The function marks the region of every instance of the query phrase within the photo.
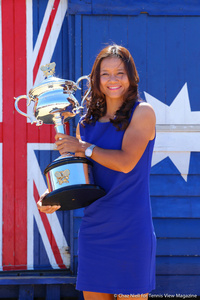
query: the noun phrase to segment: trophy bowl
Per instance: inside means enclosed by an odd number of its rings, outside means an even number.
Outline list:
[[[17,97],[15,101],[15,108],[20,114],[30,119],[31,123],[32,124],[36,123],[37,127],[43,124],[54,124],[56,133],[61,133],[65,134],[65,123],[78,114],[83,108],[83,104],[90,91],[87,92],[82,101],[80,106],[74,95],[77,89],[80,89],[79,84],[81,80],[86,79],[89,81],[89,76],[82,76],[75,82],[54,77],[55,69],[55,62],[41,67],[44,74],[45,78],[39,85],[33,87],[29,92],[28,96],[24,95]],[[92,171],[92,161],[84,157],[78,157],[68,153],[65,154],[59,157],[47,166],[44,171],[46,177],[49,193],[42,199],[42,205],[59,205],[61,206],[60,210],[70,210],[85,207],[105,195],[104,189],[94,184],[94,181]],[[19,101],[24,98],[27,99],[27,107],[34,101],[33,115],[31,116],[20,110],[18,106]]]

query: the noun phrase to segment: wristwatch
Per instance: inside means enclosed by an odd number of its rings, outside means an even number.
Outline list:
[[[85,152],[85,156],[90,157],[92,156],[93,150],[96,145],[92,144],[92,145],[87,148],[86,148]]]

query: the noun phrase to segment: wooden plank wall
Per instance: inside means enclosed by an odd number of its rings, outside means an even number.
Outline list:
[[[69,0],[69,13],[74,14],[105,15],[137,15],[143,12],[148,12],[149,15],[199,15],[200,11],[200,7],[195,0],[187,1],[178,0],[172,1],[160,0],[156,0],[153,2],[150,0],[135,0],[134,2],[131,0],[126,0],[126,3],[122,0],[116,0],[114,6],[112,0]]]
[[[113,42],[121,44],[129,49],[133,56],[140,76],[140,83],[139,87],[141,96],[145,100],[147,93],[165,105],[165,109],[171,105],[186,83],[190,96],[181,94],[180,106],[188,96],[192,111],[199,113],[200,107],[198,96],[200,91],[199,78],[199,64],[197,63],[200,51],[200,43],[198,39],[198,30],[200,23],[200,16],[150,16],[146,13],[134,16],[118,15],[99,14],[88,11],[88,15],[81,13],[81,6],[76,15],[73,15],[73,8],[70,15],[73,33],[76,29],[75,40],[75,51],[82,54],[80,62],[80,55],[75,55],[75,74],[80,75],[80,64],[82,68],[82,75],[89,74],[96,55],[106,45]],[[159,294],[189,294],[200,295],[199,281],[200,239],[200,216],[199,212],[200,202],[200,194],[199,181],[200,169],[199,162],[200,154],[198,149],[194,151],[193,145],[184,134],[189,130],[189,124],[183,123],[178,124],[183,137],[180,144],[170,152],[166,139],[174,132],[171,126],[176,122],[176,118],[170,122],[157,125],[166,126],[167,134],[163,145],[166,149],[166,153],[162,152],[163,158],[152,167],[151,178],[151,195],[153,218],[157,239],[157,289],[151,293]],[[77,251],[77,234],[83,211],[78,209],[74,214],[74,255]],[[198,125],[195,120],[189,132],[200,132]],[[177,114],[184,112],[183,121],[188,119],[184,116],[190,115],[190,111],[178,109]],[[157,137],[160,142],[160,135],[165,133],[161,130]],[[184,158],[192,151],[188,161]],[[158,145],[155,151],[159,152]],[[75,266],[78,262],[75,257]],[[189,145],[186,150],[185,144]]]
[[[57,61],[57,73],[60,77],[76,80],[82,75],[89,74],[97,53],[106,45],[113,42],[123,45],[129,49],[133,56],[140,76],[140,93],[142,98],[155,103],[156,109],[159,103],[164,104],[163,112],[163,119],[158,115],[160,121],[157,136],[158,142],[155,155],[162,153],[162,159],[158,159],[152,168],[151,177],[151,195],[154,224],[158,240],[157,253],[157,287],[154,293],[191,293],[200,295],[199,279],[200,241],[200,216],[199,212],[200,204],[200,190],[199,183],[200,171],[199,135],[200,130],[197,122],[199,118],[200,106],[199,96],[200,92],[199,80],[200,76],[199,59],[200,50],[199,31],[200,22],[199,7],[195,7],[196,1],[185,2],[181,1],[173,1],[171,5],[166,5],[166,1],[156,1],[155,6],[151,7],[148,1],[135,1],[135,11],[128,0],[126,8],[120,1],[115,1],[115,7],[110,5],[110,1],[78,1],[69,1],[68,20],[66,18],[53,55],[52,61]],[[25,8],[25,1],[1,1],[2,23],[3,83],[2,87],[3,95],[3,121],[0,125],[3,159],[3,250],[2,263],[4,270],[27,269],[27,222],[26,218],[27,204],[27,167],[25,162],[27,158],[27,143],[49,143],[54,141],[54,129],[48,126],[39,128],[27,124],[25,119],[14,111],[14,102],[13,97],[26,93],[26,20],[25,15],[18,17]],[[68,238],[71,229],[70,245],[74,255],[71,262],[71,270],[77,271],[77,238],[83,210],[77,210],[73,212],[59,215],[59,220]],[[36,225],[35,227],[35,267],[39,269],[49,267],[45,250]],[[33,44],[37,38],[48,1],[35,1],[33,11],[34,17]],[[53,158],[52,153],[34,151],[42,167]],[[179,145],[174,138],[173,150],[169,149],[168,139],[175,133],[180,132],[182,139]],[[180,101],[177,109],[167,121],[168,107],[172,110],[175,99]],[[79,118],[72,120],[71,134],[75,134],[75,124]],[[166,147],[165,151],[158,150],[160,146]],[[199,138],[195,140],[191,138],[194,134]],[[128,3],[131,7],[127,12]],[[76,95],[79,100],[81,93]],[[189,98],[189,106],[186,105]],[[197,113],[193,119],[193,113]],[[21,106],[25,108],[25,103]]]

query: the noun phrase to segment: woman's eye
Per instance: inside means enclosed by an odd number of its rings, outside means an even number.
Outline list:
[[[108,76],[108,73],[102,73],[101,76]]]

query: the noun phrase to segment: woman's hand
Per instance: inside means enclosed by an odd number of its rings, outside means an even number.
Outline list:
[[[61,155],[65,154],[69,152],[76,153],[83,153],[84,155],[85,150],[88,146],[87,147],[87,143],[84,142],[75,137],[71,136],[65,134],[57,133],[55,137],[56,141],[55,143],[57,147],[57,148],[55,149],[59,151]],[[89,143],[88,145],[90,145]]]
[[[51,206],[42,206],[42,201],[45,196],[49,193],[48,188],[41,196],[38,202],[37,201],[37,206],[38,210],[44,213],[50,214],[54,212],[60,208],[62,206],[57,205]]]

